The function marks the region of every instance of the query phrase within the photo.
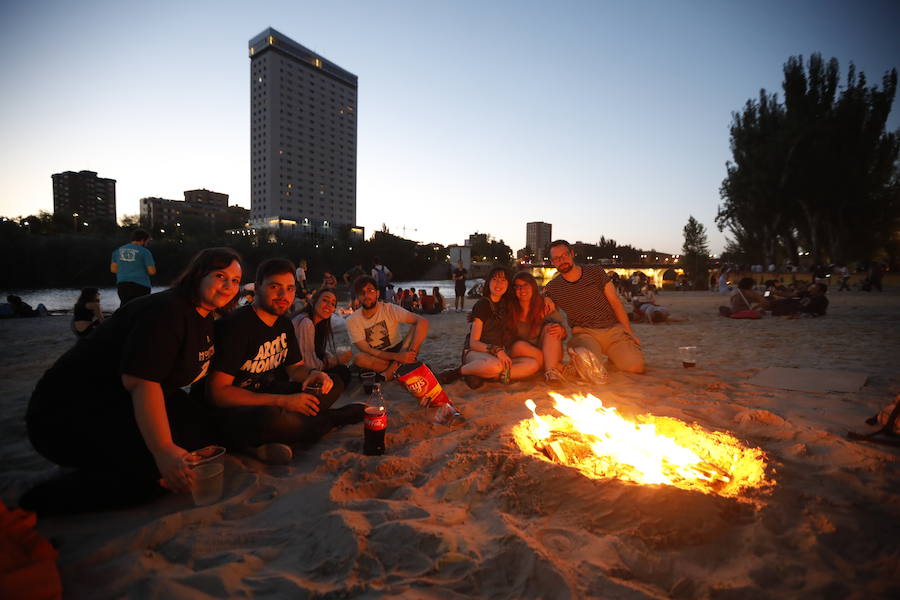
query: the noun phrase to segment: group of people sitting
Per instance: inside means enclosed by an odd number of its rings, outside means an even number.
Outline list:
[[[43,304],[38,304],[37,308],[33,308],[20,297],[16,295],[7,295],[7,303],[0,303],[0,318],[33,317],[46,316],[50,313]]]
[[[394,292],[394,303],[399,305],[406,309],[416,313],[427,314],[438,314],[444,311],[446,307],[445,299],[440,292],[438,286],[433,287],[431,295],[427,294],[426,290],[411,288],[407,289],[399,288]]]
[[[440,373],[441,382],[450,382],[461,376],[470,388],[478,388],[487,380],[509,381],[526,378],[542,371],[546,382],[553,385],[578,376],[563,360],[563,348],[568,332],[558,308],[564,311],[572,333],[567,345],[570,349],[585,348],[598,357],[605,355],[621,371],[642,373],[645,365],[639,342],[631,327],[631,322],[619,299],[613,284],[602,267],[594,265],[576,265],[570,244],[558,239],[550,246],[550,258],[560,275],[547,284],[542,296],[534,277],[528,271],[512,275],[505,267],[496,267],[487,275],[485,296],[476,302],[470,314],[471,328],[464,344],[460,367]]]
[[[800,281],[790,286],[785,286],[781,281],[770,280],[765,283],[765,289],[762,293],[756,289],[754,279],[750,277],[741,278],[731,296],[729,306],[719,306],[720,315],[733,318],[760,318],[766,311],[775,316],[801,317],[799,316],[816,317],[825,315],[829,304],[826,294],[829,286],[820,282],[809,283]]]
[[[43,514],[70,513],[128,506],[154,498],[166,490],[189,491],[193,474],[185,459],[189,451],[216,443],[276,464],[291,461],[293,445],[312,443],[333,428],[363,420],[364,404],[352,404],[336,409],[331,408],[349,380],[345,355],[330,359],[328,345],[330,308],[337,302],[332,291],[319,290],[306,315],[292,322],[285,316],[296,295],[295,266],[286,259],[266,259],[257,270],[253,303],[236,308],[243,270],[241,257],[230,248],[211,248],[198,253],[169,290],[131,300],[77,341],[38,381],[27,408],[26,421],[30,442],[41,455],[69,470],[32,488],[21,498],[20,505]],[[84,296],[84,322],[98,296]],[[306,354],[302,354],[297,332],[301,333]]]
[[[26,422],[30,443],[44,458],[69,469],[27,491],[20,506],[44,514],[71,513],[129,506],[159,496],[167,490],[188,491],[194,477],[186,458],[190,451],[215,443],[277,465],[291,461],[294,449],[316,441],[333,428],[363,420],[365,405],[358,403],[332,408],[351,380],[351,369],[378,372],[384,380],[394,379],[400,366],[415,363],[428,335],[429,320],[399,305],[382,301],[377,279],[364,274],[353,281],[353,294],[361,307],[345,320],[354,351],[335,346],[331,323],[338,302],[334,290],[324,286],[311,295],[303,311],[288,319],[298,288],[295,265],[283,258],[265,260],[257,269],[252,302],[237,308],[243,270],[241,256],[230,248],[214,248],[200,251],[168,290],[132,300],[103,320],[97,290],[84,290],[76,322],[88,332],[38,380],[27,408]],[[536,280],[528,273],[512,274],[504,268],[495,268],[488,277],[488,294],[474,305],[460,366],[441,375],[445,382],[462,376],[473,389],[492,379],[515,380],[542,373],[551,385],[578,376],[563,364],[564,344],[605,356],[623,372],[642,373],[645,365],[638,339],[611,282],[602,266],[576,265],[570,244],[561,240],[550,245],[551,260],[560,274],[540,294]],[[407,335],[400,336],[400,323],[410,325]],[[565,311],[571,335],[557,309]]]

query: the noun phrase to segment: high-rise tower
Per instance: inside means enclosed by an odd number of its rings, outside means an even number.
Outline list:
[[[354,225],[356,221],[357,77],[273,29],[268,28],[249,41],[251,83],[251,223],[255,228],[278,229],[285,233],[332,235],[340,225]]]
[[[52,175],[54,208],[54,214],[61,214],[68,218],[78,215],[80,220],[116,222],[116,180],[98,177],[96,172],[83,170],[79,172],[68,171]]]
[[[551,241],[552,231],[552,224],[543,222],[528,222],[526,225],[526,245],[534,254],[535,260],[540,261],[544,260],[549,257],[549,245]]]

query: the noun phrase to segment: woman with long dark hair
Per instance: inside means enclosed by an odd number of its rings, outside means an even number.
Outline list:
[[[76,470],[36,486],[22,497],[20,505],[43,514],[75,513],[130,506],[162,494],[163,486],[179,493],[190,490],[193,475],[184,460],[187,453],[212,441],[211,432],[205,431],[208,413],[205,406],[192,400],[182,389],[206,374],[213,352],[213,313],[234,307],[241,282],[241,257],[230,248],[212,248],[199,252],[169,290],[136,299],[123,306],[89,336],[81,339],[41,377],[32,395],[26,417],[29,439],[36,450],[50,461]]]
[[[352,352],[348,350],[339,354],[336,349],[331,323],[331,318],[337,308],[337,298],[333,290],[324,288],[316,292],[302,312],[295,316],[292,321],[304,364],[312,368],[324,371],[333,379],[340,378],[347,386],[351,377],[347,365],[352,358]]]
[[[77,301],[73,309],[73,314],[72,329],[77,337],[85,337],[103,321],[103,315],[100,308],[100,294],[98,288],[92,287],[83,288]]]
[[[504,267],[495,267],[490,271],[486,280],[487,295],[475,304],[470,315],[471,327],[467,337],[461,367],[440,374],[439,379],[442,383],[448,383],[461,376],[470,388],[476,389],[482,386],[485,380],[512,380],[521,379],[534,374],[539,367],[539,363],[531,356],[523,352],[513,355],[513,349],[516,339],[508,317],[511,302],[510,285],[511,273]]]
[[[514,276],[512,284],[512,296],[509,303],[510,307],[507,317],[507,327],[512,332],[514,340],[510,345],[510,356],[517,358],[523,358],[532,359],[525,364],[533,365],[534,371],[527,375],[535,374],[543,366],[543,355],[541,349],[542,332],[545,318],[548,312],[544,299],[540,294],[539,288],[536,280],[529,272],[519,272]]]

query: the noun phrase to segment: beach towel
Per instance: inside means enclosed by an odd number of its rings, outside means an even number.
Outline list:
[[[831,392],[857,392],[865,383],[867,378],[865,374],[843,371],[800,368],[769,367],[764,369],[749,380],[751,384],[761,386],[800,391],[824,393]]]

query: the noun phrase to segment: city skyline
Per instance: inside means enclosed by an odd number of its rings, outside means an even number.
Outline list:
[[[385,223],[391,231],[422,242],[461,244],[472,231],[487,232],[516,250],[525,246],[523,222],[552,222],[554,236],[594,243],[602,236],[641,248],[679,253],[683,226],[691,214],[708,228],[712,252],[721,252],[725,240],[714,224],[719,185],[725,175],[730,117],[762,89],[780,94],[781,68],[790,55],[818,53],[839,58],[843,78],[851,61],[876,85],[885,71],[898,66],[900,43],[894,31],[900,12],[897,3],[761,2],[751,6],[712,2],[687,6],[645,1],[622,6],[604,2],[567,2],[553,8],[533,2],[461,3],[452,4],[391,2],[376,6],[354,1],[341,8],[273,3],[262,8],[227,2],[208,5],[38,2],[0,8],[0,37],[10,58],[2,67],[5,81],[15,82],[4,96],[0,121],[6,142],[0,156],[0,214],[11,217],[53,209],[51,173],[91,170],[117,181],[118,214],[137,214],[140,197],[176,197],[185,189],[207,188],[230,194],[232,202],[250,209],[250,93],[247,80],[247,39],[270,26],[359,76],[357,220],[369,234]],[[895,102],[888,127],[900,128]]]

